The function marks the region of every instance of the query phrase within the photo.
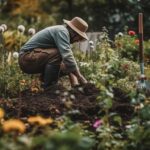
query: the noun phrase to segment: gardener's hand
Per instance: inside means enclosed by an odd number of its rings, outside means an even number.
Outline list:
[[[78,79],[77,78],[74,74],[70,73],[69,76],[70,82],[72,87],[74,87],[78,85],[79,85]]]
[[[80,84],[82,84],[82,85],[87,83],[87,81],[83,75],[81,75],[78,77],[78,82],[79,80]]]
[[[87,81],[83,75],[81,74],[79,69],[76,69],[76,70],[72,72],[77,78],[80,84],[82,84],[82,85],[87,83]]]

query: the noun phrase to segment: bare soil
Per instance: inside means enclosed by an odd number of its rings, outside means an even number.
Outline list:
[[[42,91],[37,93],[34,93],[28,90],[22,92],[18,98],[14,98],[9,100],[1,99],[0,100],[0,104],[6,111],[8,116],[6,117],[17,117],[21,118],[23,117],[27,117],[31,115],[35,115],[39,114],[45,116],[50,116],[53,118],[60,117],[58,116],[65,115],[69,116],[75,121],[88,121],[92,122],[101,114],[99,113],[102,108],[100,104],[97,100],[97,96],[100,95],[101,91],[97,88],[96,88],[94,84],[89,83],[83,86],[78,86],[70,90],[68,90],[64,87],[60,85],[58,85],[46,91]],[[134,110],[130,103],[130,99],[129,98],[124,92],[119,89],[115,88],[114,91],[114,97],[113,106],[110,110],[110,111],[118,113],[124,120],[129,120],[132,116],[134,112]]]

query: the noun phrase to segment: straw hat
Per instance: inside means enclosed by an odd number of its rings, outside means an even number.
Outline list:
[[[63,19],[64,23],[65,23],[76,32],[85,39],[88,40],[88,38],[85,32],[87,31],[88,27],[88,25],[82,18],[78,17],[74,17],[71,21]]]

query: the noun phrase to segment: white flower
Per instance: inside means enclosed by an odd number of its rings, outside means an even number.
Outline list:
[[[128,129],[129,129],[133,126],[131,125],[126,125],[125,127]]]
[[[81,66],[89,67],[91,65],[88,63],[84,62],[80,62],[80,66],[83,67]]]
[[[124,126],[127,128],[125,129],[130,129],[136,127],[138,125],[136,124],[132,124]]]
[[[123,37],[123,33],[121,32],[119,32],[118,35],[119,37]]]
[[[55,92],[56,94],[60,94],[60,90],[56,90]]]
[[[78,110],[72,110],[67,112],[70,114],[79,114],[81,112]]]
[[[106,94],[112,98],[114,97],[113,93],[112,93],[107,90],[106,93]]]
[[[143,108],[144,107],[143,103],[140,103],[140,108]]]
[[[28,31],[29,36],[30,35],[34,35],[36,32],[37,31],[33,28],[30,28]]]
[[[89,41],[89,44],[92,45],[95,43],[93,41]]]
[[[119,13],[116,13],[118,14],[114,14],[113,17],[112,15],[110,20],[113,24],[115,22],[119,22],[121,19],[121,17]]]
[[[83,92],[83,88],[81,86],[80,88],[79,86],[78,91]]]
[[[94,45],[90,45],[90,49],[93,50],[94,49]]]
[[[66,102],[66,98],[62,98],[62,102]]]
[[[64,92],[63,95],[64,96],[68,96],[70,94],[68,92]]]
[[[2,24],[1,27],[3,27],[6,32],[7,29],[7,25],[6,24]]]
[[[18,52],[14,52],[13,55],[14,58],[18,58],[19,57],[19,53]]]
[[[3,33],[5,31],[4,27],[0,26],[0,33]]]
[[[24,32],[25,31],[25,27],[23,25],[19,25],[18,28],[19,33],[20,32]]]
[[[70,97],[73,101],[75,99],[75,95],[71,94]]]
[[[99,34],[99,40],[101,40],[101,41],[105,39],[105,35],[101,34],[100,36]]]

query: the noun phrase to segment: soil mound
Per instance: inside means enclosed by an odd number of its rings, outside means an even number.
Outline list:
[[[27,117],[33,115],[37,115],[37,114],[45,116],[49,116],[53,118],[60,117],[58,116],[65,115],[69,116],[75,121],[85,120],[91,121],[97,119],[100,114],[100,110],[104,109],[103,108],[97,100],[97,96],[100,95],[100,89],[96,88],[94,84],[89,83],[82,86],[77,86],[71,89],[72,90],[67,90],[66,88],[61,85],[58,85],[47,90],[36,93],[34,93],[29,90],[23,91],[20,96],[21,97],[8,100],[0,99],[0,104],[6,111],[9,115],[7,116],[12,117]],[[113,91],[114,96],[112,109],[111,107],[110,112],[115,112],[120,115],[123,120],[130,120],[130,119],[134,113],[134,109],[131,105],[130,103],[130,99],[126,93],[125,93],[121,90],[117,88],[114,88]]]
[[[82,86],[77,86],[72,89],[68,91],[67,89],[60,85],[58,85],[48,90],[39,92],[38,93],[34,93],[28,90],[22,92],[20,98],[13,99],[9,100],[1,100],[0,103],[4,107],[7,112],[13,116],[24,117],[26,117],[32,115],[36,115],[38,114],[46,116],[57,117],[64,114],[66,115],[70,115],[73,119],[79,119],[77,120],[84,119],[89,119],[91,118],[98,113],[99,109],[99,107],[97,103],[96,98],[100,92],[93,84],[89,83],[85,85],[81,87]]]

